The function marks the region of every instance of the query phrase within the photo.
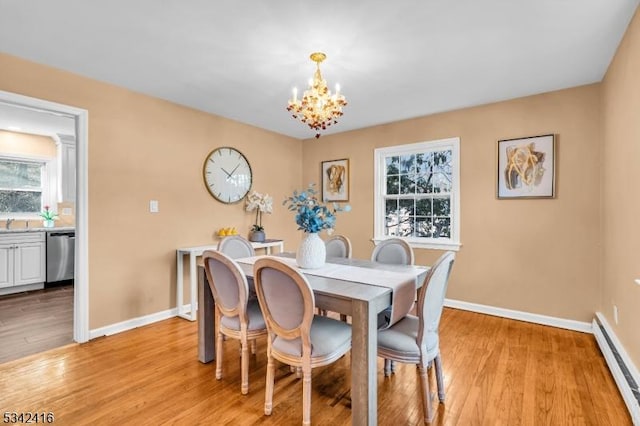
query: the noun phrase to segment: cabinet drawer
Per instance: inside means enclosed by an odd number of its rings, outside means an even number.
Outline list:
[[[14,233],[4,234],[0,234],[0,244],[7,244],[29,242],[45,242],[45,232],[16,232]]]

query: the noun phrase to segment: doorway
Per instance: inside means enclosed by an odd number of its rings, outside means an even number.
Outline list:
[[[7,105],[71,118],[74,122],[76,142],[75,151],[76,178],[75,189],[75,275],[73,290],[73,341],[80,343],[89,341],[88,294],[88,111],[71,106],[25,96],[8,92],[0,91],[0,103]]]

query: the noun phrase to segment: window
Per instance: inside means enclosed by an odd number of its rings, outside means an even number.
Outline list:
[[[43,206],[43,202],[45,191],[46,163],[41,161],[35,161],[0,158],[0,215],[4,216],[19,215],[23,215],[27,216],[39,213]]]
[[[375,192],[374,196],[375,210],[374,224],[375,228],[374,240],[378,241],[392,237],[400,237],[408,241],[413,247],[449,250],[458,250],[460,246],[459,231],[460,202],[459,197],[459,137],[441,140],[375,149]]]

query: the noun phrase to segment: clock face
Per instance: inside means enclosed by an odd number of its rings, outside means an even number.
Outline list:
[[[241,201],[248,193],[252,185],[252,174],[250,166],[246,158],[238,150],[228,147],[223,147],[214,150],[208,155],[205,161],[203,169],[204,180],[208,190],[214,198],[224,203],[235,203]]]

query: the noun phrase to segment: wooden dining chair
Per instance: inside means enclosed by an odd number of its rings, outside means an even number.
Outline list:
[[[414,255],[413,250],[409,244],[405,240],[398,238],[391,238],[384,240],[377,244],[372,251],[371,260],[380,263],[391,264],[410,265],[414,265]]]
[[[242,258],[255,256],[255,250],[249,241],[243,237],[238,235],[233,236],[228,236],[222,239],[218,244],[218,250],[233,259],[237,259]]]
[[[215,304],[215,322],[217,326],[216,361],[216,379],[220,380],[222,376],[224,336],[240,341],[241,363],[241,394],[248,394],[249,356],[249,342],[254,342],[257,337],[267,334],[266,325],[258,301],[249,301],[249,290],[246,277],[235,261],[225,254],[218,251],[209,250],[203,253],[204,266],[207,279],[212,292]]]
[[[270,415],[272,411],[275,374],[275,359],[292,367],[301,369],[303,382],[303,425],[311,425],[311,373],[313,368],[331,364],[348,352],[351,347],[351,328],[348,324],[326,317],[314,315],[315,300],[313,292],[306,278],[294,268],[275,258],[261,258],[254,263],[254,276],[259,302],[265,317],[268,333],[266,390],[265,395],[265,414]]]
[[[445,395],[439,344],[439,323],[443,309],[443,305],[449,278],[456,254],[452,252],[446,252],[437,261],[428,272],[423,285],[418,292],[417,316],[409,315],[386,329],[378,331],[378,355],[386,360],[391,360],[399,362],[417,364],[419,368],[421,396],[425,423],[431,422],[434,414],[429,387],[428,368],[433,361],[435,365],[439,401],[444,403]],[[385,377],[389,376],[391,372],[385,363]]]
[[[331,257],[346,258],[351,258],[352,254],[352,246],[350,240],[346,236],[340,235],[336,235],[331,237],[325,241],[326,253],[327,258]]]

